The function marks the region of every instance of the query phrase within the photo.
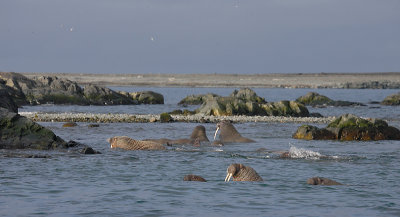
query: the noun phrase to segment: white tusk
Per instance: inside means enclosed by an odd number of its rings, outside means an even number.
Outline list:
[[[233,175],[232,173],[228,173],[225,179],[225,182],[229,182],[229,181]]]
[[[217,128],[214,135],[214,141],[216,138],[217,134],[220,127],[217,127]]]

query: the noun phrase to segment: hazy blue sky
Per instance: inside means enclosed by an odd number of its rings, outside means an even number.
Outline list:
[[[296,73],[319,72],[365,72],[400,71],[400,0],[0,0],[0,71],[33,72],[127,73]]]

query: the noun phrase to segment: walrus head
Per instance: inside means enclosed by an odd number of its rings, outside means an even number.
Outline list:
[[[243,137],[236,129],[231,122],[230,122],[226,120],[218,122],[217,124],[217,128],[214,135],[214,139],[215,141],[218,131],[220,131],[220,133],[219,137],[222,143],[223,142],[248,142],[255,142],[254,140]]]
[[[206,130],[204,126],[200,125],[199,125],[195,127],[191,135],[190,139],[195,140],[197,139],[200,143],[202,141],[206,141],[208,142],[209,140],[206,135]]]
[[[225,179],[225,182],[229,182],[232,177],[236,175],[237,172],[241,169],[242,165],[243,164],[231,164],[227,169],[227,175]]]

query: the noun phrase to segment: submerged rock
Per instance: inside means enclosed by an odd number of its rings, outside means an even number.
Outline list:
[[[396,93],[388,96],[380,103],[383,105],[400,105],[400,92],[398,93]]]
[[[340,183],[330,179],[322,177],[312,177],[307,180],[307,184],[312,185],[344,185]]]
[[[320,129],[316,127],[307,125],[300,126],[297,130],[293,135],[293,138],[300,139],[312,140],[325,139],[329,140],[330,139],[346,141],[353,140],[360,140],[364,141],[377,140],[400,140],[400,130],[394,127],[388,125],[385,121],[378,119],[364,119],[351,114],[347,114],[341,116],[337,118],[327,125],[327,127]]]

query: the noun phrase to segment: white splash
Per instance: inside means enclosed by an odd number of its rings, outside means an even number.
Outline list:
[[[318,152],[313,151],[301,148],[298,148],[294,146],[291,146],[289,150],[289,156],[292,158],[296,158],[313,159],[318,159],[323,156]]]

